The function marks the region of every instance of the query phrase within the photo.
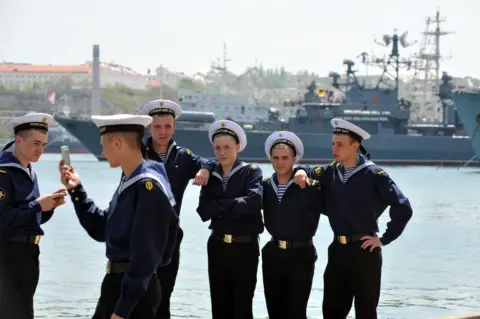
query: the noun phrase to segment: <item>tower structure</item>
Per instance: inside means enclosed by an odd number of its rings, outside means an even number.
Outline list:
[[[100,115],[101,113],[101,106],[100,83],[100,59],[99,57],[100,53],[99,44],[94,44],[93,47],[92,71],[92,80],[91,103],[91,114]]]
[[[441,24],[447,20],[441,18],[438,9],[434,17],[427,17],[425,29],[422,33],[422,39],[419,52],[414,57],[413,70],[414,70],[407,94],[408,98],[412,103],[412,114],[415,114],[418,120],[429,122],[438,122],[443,120],[444,124],[448,122],[448,117],[444,114],[442,103],[438,95],[441,78],[441,67],[440,63],[444,60],[440,52],[440,45],[441,37],[453,33],[441,30]]]

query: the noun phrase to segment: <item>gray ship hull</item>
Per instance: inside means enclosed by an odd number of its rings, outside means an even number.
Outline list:
[[[462,165],[471,159],[475,155],[470,138],[459,138],[436,136],[381,135],[372,135],[371,139],[364,142],[365,147],[370,151],[373,160],[379,164],[412,165]],[[100,160],[104,160],[97,127],[90,120],[79,120],[59,117],[55,120],[88,148],[92,154]],[[303,141],[305,149],[304,163],[324,163],[332,160],[331,143],[332,135],[319,133],[306,134],[299,133],[298,135]],[[214,154],[212,146],[208,138],[207,130],[177,129],[174,138],[177,144],[190,149],[194,153],[207,158],[213,158]],[[246,148],[240,155],[241,160],[256,162],[267,162],[264,147],[264,143],[270,132],[246,131],[248,143]]]
[[[460,119],[464,126],[467,133],[470,137],[472,142],[473,148],[476,153],[477,159],[480,159],[480,135],[478,134],[480,130],[480,93],[452,93],[451,97],[456,106],[457,111]]]

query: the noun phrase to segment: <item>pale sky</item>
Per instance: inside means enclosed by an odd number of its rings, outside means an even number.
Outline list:
[[[426,17],[435,15],[437,7],[447,19],[442,28],[456,33],[442,37],[442,54],[452,58],[443,63],[442,69],[455,77],[472,76],[480,78],[479,52],[480,0],[382,0],[345,0],[341,1],[299,0],[223,0],[137,0],[133,1],[103,0],[0,0],[0,61],[24,62],[38,64],[81,64],[91,58],[93,43],[99,43],[101,61],[121,63],[141,72],[162,64],[172,70],[191,74],[197,71],[206,72],[211,62],[222,55],[223,43],[227,42],[227,52],[231,60],[229,67],[234,73],[240,73],[257,60],[267,67],[283,66],[290,71],[307,69],[325,76],[331,71],[343,72],[342,60],[347,57],[353,59],[362,52],[382,54],[385,49],[373,42],[374,38],[381,40],[382,34],[392,34],[396,27],[400,33],[409,30],[408,41],[418,40],[417,44],[404,50],[405,55],[419,50]],[[357,62],[359,72],[364,73],[364,67]]]

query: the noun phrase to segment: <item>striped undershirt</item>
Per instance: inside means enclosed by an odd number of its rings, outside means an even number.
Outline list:
[[[349,179],[356,167],[353,167],[349,168],[344,168],[343,179],[343,183],[346,183],[348,179]]]
[[[222,185],[223,191],[225,191],[228,183],[229,177],[229,175],[225,176],[222,179]]]
[[[287,188],[287,184],[281,184],[277,185],[277,193],[278,201],[280,202],[282,199]]]
[[[160,159],[162,163],[166,163],[167,158],[167,154],[166,152],[164,153],[157,153],[160,158]]]

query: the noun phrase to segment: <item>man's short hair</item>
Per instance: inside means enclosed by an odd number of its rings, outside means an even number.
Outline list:
[[[141,148],[142,139],[139,133],[133,132],[113,132],[111,133],[107,133],[109,138],[113,137],[114,136],[120,137],[124,139],[129,147],[133,149],[134,148],[142,149]]]
[[[32,131],[36,131],[40,132],[44,134],[48,134],[48,132],[42,129],[32,128],[30,129],[22,130],[18,132],[17,133],[16,135],[21,137],[25,139],[31,136]]]

